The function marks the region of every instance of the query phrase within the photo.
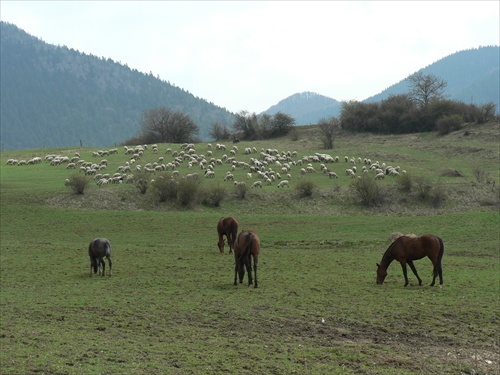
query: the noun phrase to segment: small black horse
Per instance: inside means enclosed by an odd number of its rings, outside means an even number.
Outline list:
[[[91,241],[89,245],[90,267],[90,272],[89,276],[92,276],[92,269],[96,274],[99,270],[99,276],[105,276],[105,263],[103,258],[105,257],[108,259],[109,267],[109,276],[112,276],[111,246],[109,240],[105,238],[96,238]],[[102,268],[102,274],[101,271],[101,266]]]

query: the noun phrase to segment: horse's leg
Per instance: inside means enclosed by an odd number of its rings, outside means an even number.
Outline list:
[[[251,263],[251,259],[250,255],[249,255],[245,263],[245,265],[248,275],[248,286],[252,285],[253,283],[252,270]]]
[[[440,281],[440,285],[444,284],[443,283],[442,270],[442,266],[440,262],[438,265],[438,272]]]
[[[234,281],[234,285],[237,286],[237,282],[238,266],[238,260],[236,256],[236,253],[235,255],[235,272]]]
[[[219,233],[218,235],[219,237],[218,246],[221,253],[225,252],[224,251],[224,243],[223,234]]]
[[[408,264],[416,277],[417,277],[420,287],[422,284],[422,280],[419,276],[412,260],[408,260]]]
[[[430,286],[434,286],[435,285],[435,281],[439,273],[440,279],[440,284],[442,284],[442,270],[440,270],[439,260],[428,257],[431,259],[433,266],[433,279],[431,284],[430,285]]]
[[[112,274],[112,263],[111,256],[107,256],[108,261],[109,265],[109,275],[111,278]]]
[[[258,257],[255,257],[254,260],[254,270],[255,276],[254,287],[257,288],[258,286],[257,275],[257,271]]]
[[[405,286],[404,284],[405,288],[409,283],[407,275],[407,272],[406,261],[400,261],[403,273],[405,280]]]
[[[98,275],[103,276],[105,275],[105,267],[106,269],[104,260],[101,256],[101,258],[99,258],[99,264],[102,265],[102,274],[100,270]]]
[[[228,241],[229,247],[230,251],[229,249],[229,254],[232,254],[233,250],[233,246],[234,240],[232,237],[231,233],[230,233],[226,235]]]

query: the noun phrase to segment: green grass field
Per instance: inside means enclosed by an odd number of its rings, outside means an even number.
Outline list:
[[[288,138],[240,143],[235,158],[244,162],[260,154],[244,155],[244,147],[297,151],[296,160],[317,152],[340,156],[342,162],[327,165],[340,176],[334,180],[319,172],[319,163],[312,163],[318,172],[304,176],[316,185],[312,197],[298,196],[299,166],[291,167],[290,189],[276,189],[277,181],[260,189],[249,189],[244,200],[235,194],[233,183],[222,180],[230,164],[215,167],[216,179],[201,179],[205,190],[218,185],[226,188],[226,196],[218,208],[197,201],[187,207],[171,202],[158,202],[150,191],[143,195],[130,183],[97,187],[93,182],[82,195],[74,195],[63,182],[76,171],[45,163],[22,166],[7,165],[7,159],[25,160],[50,154],[71,155],[78,151],[84,160],[99,161],[91,156],[95,149],[77,149],[2,151],[0,167],[0,272],[1,281],[0,372],[4,374],[246,374],[499,374],[500,301],[499,124],[494,123],[462,130],[443,137],[430,134],[387,136],[340,134],[332,151],[323,151],[313,126],[300,129],[297,141]],[[384,202],[377,207],[365,208],[352,190],[353,180],[346,176],[344,156],[365,158],[399,166],[413,176],[422,176],[445,189],[446,201],[438,207],[397,190],[396,178],[387,177],[377,183],[383,188]],[[414,262],[425,284],[421,287],[409,270],[410,285],[405,288],[400,265],[394,261],[383,286],[375,283],[376,265],[389,245],[389,235],[395,231],[420,234],[433,233],[444,239],[443,288],[430,287],[432,266],[428,259]],[[218,252],[216,226],[220,216],[236,216],[242,229],[253,229],[260,235],[259,289],[233,285],[234,256]],[[101,236],[110,239],[113,252],[113,277],[89,276],[88,241]],[[162,155],[167,162],[166,147],[181,151],[179,145],[160,145],[156,155],[149,148],[136,164],[154,163]],[[107,156],[109,174],[129,160],[120,146],[118,154]],[[251,183],[258,178],[247,179],[245,168],[234,169],[235,180]],[[194,172],[184,161],[177,169],[181,175]],[[445,169],[458,170],[464,177],[442,175]],[[488,178],[479,182],[473,171],[480,168]],[[196,145],[198,155],[208,152],[207,144]],[[224,152],[213,149],[214,157],[221,158]]]

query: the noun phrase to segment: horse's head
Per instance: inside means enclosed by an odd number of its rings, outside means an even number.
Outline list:
[[[381,265],[377,263],[377,277],[376,281],[378,285],[384,284],[382,283],[384,282],[386,275],[387,277],[387,268],[380,266]]]
[[[225,242],[223,238],[220,238],[218,242],[218,247],[221,253],[225,252],[224,251],[224,248]]]

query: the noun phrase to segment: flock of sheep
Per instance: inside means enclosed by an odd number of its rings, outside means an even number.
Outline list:
[[[22,166],[45,162],[53,166],[65,165],[67,170],[74,170],[92,177],[99,188],[105,184],[134,183],[134,173],[144,172],[151,175],[153,180],[156,173],[170,170],[173,178],[180,177],[179,167],[183,165],[189,171],[183,178],[215,178],[220,175],[223,180],[241,187],[247,184],[244,180],[238,182],[235,177],[235,170],[245,170],[244,177],[250,184],[251,188],[275,185],[279,188],[290,187],[291,180],[310,174],[321,173],[330,178],[336,179],[343,175],[349,178],[357,178],[364,174],[372,174],[375,179],[382,179],[386,176],[395,177],[406,172],[398,166],[393,166],[366,158],[345,156],[342,163],[347,167],[340,167],[341,158],[324,153],[316,153],[299,157],[296,151],[281,151],[270,148],[257,150],[257,147],[246,147],[241,152],[236,144],[229,148],[223,144],[207,144],[205,153],[197,152],[195,144],[180,144],[178,150],[174,150],[170,147],[161,152],[158,145],[140,145],[133,147],[123,146],[123,154],[128,158],[113,171],[109,171],[107,156],[120,153],[118,148],[91,152],[91,161],[84,160],[78,152],[70,156],[51,154],[26,160],[9,159],[6,164]],[[146,153],[158,155],[155,162],[141,163]],[[344,173],[337,172],[341,169],[345,169]],[[150,154],[147,160],[151,160]],[[66,179],[66,184],[70,181]]]

